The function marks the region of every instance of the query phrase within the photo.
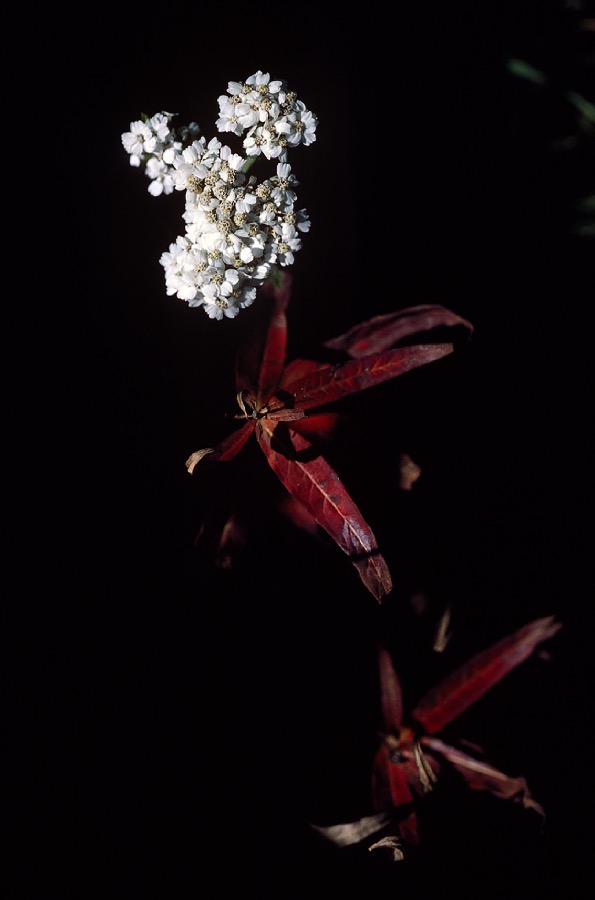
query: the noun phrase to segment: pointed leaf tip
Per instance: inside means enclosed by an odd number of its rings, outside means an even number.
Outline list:
[[[316,452],[308,439],[283,423],[278,423],[265,416],[260,422],[257,438],[268,463],[291,496],[301,503],[312,518],[334,541],[349,558],[366,587],[379,603],[393,588],[389,569],[378,548],[375,536],[359,509],[345,488],[336,472],[320,454]]]
[[[552,615],[534,620],[477,654],[446,677],[422,698],[411,715],[430,734],[435,734],[466,710],[509,673],[527,659],[542,642],[554,636],[562,626]]]
[[[449,342],[435,344],[415,345],[387,350],[356,358],[339,365],[327,365],[314,371],[310,371],[290,383],[284,382],[284,388],[294,399],[294,405],[307,409],[328,404],[349,395],[375,386],[451,354],[455,346]]]

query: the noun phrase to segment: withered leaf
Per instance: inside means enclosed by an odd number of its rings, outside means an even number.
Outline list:
[[[212,448],[205,448],[198,451],[193,452],[188,458],[185,464],[189,474],[192,474],[196,466],[206,455],[214,452]]]
[[[346,822],[325,826],[310,824],[313,829],[335,845],[342,847],[360,843],[369,837],[383,830],[391,821],[391,816],[387,813],[376,813],[356,820],[352,822]]]
[[[400,477],[400,487],[404,490],[411,490],[413,484],[417,481],[421,474],[421,470],[420,466],[416,464],[408,453],[402,452],[400,459],[399,469]]]
[[[387,854],[391,861],[400,861],[405,859],[401,841],[396,835],[387,835],[371,845],[368,849],[370,851],[375,851],[380,850]]]

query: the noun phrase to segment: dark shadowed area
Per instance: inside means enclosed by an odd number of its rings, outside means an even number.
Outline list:
[[[52,191],[37,196],[28,214],[43,217],[50,259],[41,290],[28,299],[23,326],[26,468],[12,488],[18,500],[7,554],[16,564],[6,592],[9,782],[14,797],[7,822],[15,880],[9,900],[161,900],[338,897],[579,898],[591,882],[593,772],[589,752],[593,641],[592,458],[594,239],[580,204],[594,192],[594,21],[582,3],[491,2],[332,10],[320,20],[307,5],[284,11],[260,2],[208,10],[200,5],[172,3],[158,13],[113,9],[89,27],[80,13],[65,35],[55,18],[44,26],[42,94],[49,161],[38,160]],[[285,81],[320,119],[316,141],[289,158],[312,226],[296,256],[288,318],[288,357],[318,358],[323,344],[366,318],[419,304],[440,303],[474,324],[474,334],[450,356],[340,402],[344,428],[328,457],[370,523],[393,574],[394,591],[380,607],[336,545],[300,530],[276,509],[279,487],[255,441],[233,461],[188,475],[184,463],[191,451],[217,444],[235,425],[235,351],[259,303],[230,320],[214,321],[166,292],[159,256],[182,231],[182,194],[152,198],[144,172],[130,166],[120,137],[141,114],[169,110],[214,137],[218,96],[259,69]],[[476,743],[504,773],[525,777],[546,818],[444,777],[419,807],[420,847],[394,865],[358,845],[339,850],[309,827],[355,820],[370,813],[370,770],[380,727],[377,643],[390,645],[408,705],[464,660],[533,619],[552,615],[563,624],[561,631],[450,726],[448,737]],[[224,521],[232,504],[251,520],[247,543],[230,570],[213,565],[208,538],[195,542],[206,516]],[[398,486],[402,452],[422,469],[410,491]],[[451,637],[442,653],[432,649],[437,622],[449,609]],[[520,59],[547,79],[508,64]]]

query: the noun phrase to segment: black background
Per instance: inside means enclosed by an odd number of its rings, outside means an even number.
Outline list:
[[[593,240],[575,235],[575,201],[592,191],[593,141],[581,135],[566,89],[594,98],[584,11],[577,5],[491,2],[316,11],[257,3],[208,10],[188,3],[152,10],[104,9],[90,21],[38,20],[38,77],[30,95],[31,179],[26,218],[39,235],[24,251],[24,320],[6,354],[19,362],[16,433],[22,466],[8,484],[16,502],[6,554],[16,567],[7,592],[8,784],[16,790],[7,821],[16,878],[9,898],[126,898],[383,896],[585,897],[590,882],[592,771],[590,742],[593,575],[591,541]],[[345,402],[349,431],[331,460],[374,529],[393,573],[395,592],[382,608],[370,597],[339,550],[297,531],[273,513],[274,477],[251,445],[224,472],[190,480],[183,464],[188,454],[227,435],[234,410],[234,355],[254,308],[219,323],[165,293],[159,256],[182,230],[182,196],[152,198],[143,172],[130,167],[119,138],[141,114],[170,109],[214,137],[218,95],[259,69],[285,81],[320,119],[316,142],[290,158],[313,226],[296,258],[289,322],[289,356],[317,356],[322,342],[369,316],[420,303],[441,303],[474,323],[474,337],[449,358]],[[448,734],[480,743],[493,765],[525,778],[547,815],[544,827],[518,807],[444,782],[427,800],[421,814],[422,848],[402,865],[383,865],[362,847],[338,852],[311,833],[309,824],[351,820],[369,813],[369,768],[379,726],[375,650],[378,639],[392,646],[408,704],[464,659],[530,620],[553,614],[564,626],[552,641],[455,722]],[[193,543],[206,510],[222,514],[230,497],[254,514],[250,543],[232,571],[215,570]],[[508,57],[522,57],[553,78],[544,89],[512,77],[504,66]],[[419,462],[423,474],[410,493],[398,491],[395,472],[400,449]],[[453,607],[453,637],[442,655],[431,652],[431,631],[445,606]],[[423,592],[428,610],[416,617],[409,600]]]

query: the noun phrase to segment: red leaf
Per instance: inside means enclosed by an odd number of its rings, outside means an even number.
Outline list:
[[[351,562],[357,571],[362,582],[380,604],[386,595],[392,590],[392,578],[386,562],[380,553],[374,538],[374,550],[360,558],[351,555]],[[373,534],[367,525],[370,534]]]
[[[310,534],[315,535],[319,533],[319,527],[317,523],[301,502],[289,494],[285,494],[283,498],[279,501],[279,509],[296,527]]]
[[[232,460],[242,448],[254,430],[256,424],[256,420],[250,419],[229,435],[215,447],[213,451],[208,458],[215,461],[224,462]]]
[[[328,413],[317,413],[310,415],[299,421],[293,423],[291,427],[305,437],[309,439],[314,438],[328,438],[334,430],[340,418],[339,414],[330,412]]]
[[[389,350],[338,365],[328,365],[293,382],[285,385],[284,390],[293,396],[295,405],[305,409],[329,403],[345,396],[379,384],[425,364],[441,358],[452,352],[454,348],[450,342],[430,345],[419,345]]]
[[[374,758],[372,768],[372,798],[374,810],[378,812],[387,810],[414,802],[414,796],[409,785],[409,774],[407,765],[393,761],[391,750],[383,743],[379,748]]]
[[[283,309],[286,309],[290,300],[292,284],[292,276],[288,270],[281,270],[277,269],[275,277],[269,277],[259,288],[261,296],[265,296],[273,297],[275,301],[282,305]]]
[[[265,418],[261,420],[257,434],[260,445],[271,467],[291,495],[301,502],[313,518],[348,556],[355,567],[363,583],[379,602],[392,590],[392,580],[386,563],[379,551],[375,536],[335,472],[322,456],[314,453],[312,445],[305,437],[281,424],[272,423]]]
[[[468,332],[469,337],[473,331],[471,323],[441,305],[433,304],[426,304],[407,308],[399,311],[374,317],[355,326],[343,334],[324,343],[325,348],[344,351],[354,358],[360,357],[389,348],[410,335],[426,332],[440,326],[463,326]]]
[[[401,837],[405,843],[411,846],[417,846],[419,843],[418,820],[416,812],[413,812],[399,822],[398,829]]]
[[[257,408],[261,408],[277,388],[285,367],[287,339],[287,323],[285,311],[289,301],[291,285],[291,276],[285,273],[283,284],[278,288],[268,283],[259,290],[271,298],[272,310],[269,314],[268,324],[263,330],[261,319],[257,320],[255,328],[249,338],[244,341],[238,352],[236,363],[236,386],[238,391],[246,390],[254,395]]]
[[[378,653],[382,719],[384,733],[391,733],[395,735],[399,733],[403,719],[403,710],[401,686],[400,681],[389,654],[384,647],[379,647]]]
[[[318,370],[327,368],[329,364],[314,360],[297,358],[288,363],[279,384],[279,388],[284,388],[288,384],[298,380]]]
[[[562,626],[554,621],[553,615],[533,621],[475,656],[444,679],[424,696],[412,713],[412,717],[424,728],[427,734],[434,734],[467,709],[512,670],[528,658],[539,644],[555,635]]]
[[[543,809],[531,796],[526,780],[521,777],[510,777],[492,766],[465,753],[447,744],[436,738],[424,737],[421,740],[422,746],[442,755],[461,775],[470,789],[488,791],[502,799],[510,799],[522,803],[523,807],[532,809],[544,817]]]

